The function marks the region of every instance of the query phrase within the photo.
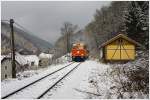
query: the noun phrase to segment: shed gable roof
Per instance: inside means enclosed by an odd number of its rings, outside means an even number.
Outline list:
[[[103,47],[118,39],[121,38],[122,38],[138,46],[144,47],[141,45],[141,44],[135,41],[128,37],[123,34],[120,34],[116,36],[106,42],[101,45],[100,46],[99,48]]]

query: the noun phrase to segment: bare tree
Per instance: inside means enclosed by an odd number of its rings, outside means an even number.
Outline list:
[[[73,33],[75,33],[75,32],[77,29],[77,25],[74,25],[69,22],[65,22],[63,25],[63,27],[61,29],[61,34],[65,37],[66,43],[65,41],[66,45],[66,49],[67,47],[66,52],[70,52],[70,38]]]

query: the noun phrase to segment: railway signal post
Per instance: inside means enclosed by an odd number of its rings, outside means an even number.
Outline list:
[[[14,37],[14,31],[13,27],[14,21],[13,19],[10,19],[10,23],[11,33],[11,47],[12,55],[11,53],[12,65],[12,78],[16,78],[16,71],[15,58],[15,50]]]

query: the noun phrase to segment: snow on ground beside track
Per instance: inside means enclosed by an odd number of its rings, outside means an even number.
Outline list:
[[[86,61],[80,65],[76,70],[67,77],[62,82],[57,85],[57,87],[49,92],[48,93],[48,94],[44,96],[44,98],[61,99],[76,99],[93,98],[107,98],[107,97],[111,82],[107,77],[108,76],[104,74],[107,73],[107,69],[109,68],[109,65],[98,63],[100,62],[92,61]],[[101,78],[97,80],[99,80],[100,81],[98,86],[101,90],[98,92],[96,88],[92,85],[94,81],[93,78],[97,78],[97,76],[95,76],[97,72],[98,72],[100,76],[101,74]]]
[[[40,69],[42,70],[32,71],[28,71],[23,73],[31,73],[29,72],[33,73],[31,72],[37,73],[32,75],[34,76],[27,78],[25,78],[21,80],[17,79],[11,79],[5,80],[1,82],[1,95],[2,97],[14,91],[15,90],[16,90],[34,81],[52,72],[59,69],[60,68],[65,67],[63,66],[70,64],[68,63],[64,63],[66,64],[54,65],[47,67],[49,68]]]
[[[8,100],[9,98],[14,99],[19,99],[23,98],[24,99],[31,99],[39,97],[43,92],[44,94],[45,89],[46,90],[60,79],[67,73],[77,65],[80,63],[75,63],[71,65],[62,70],[58,71],[58,72],[51,75],[43,79],[39,82],[38,82],[31,86],[26,88],[26,89],[23,90],[19,92],[16,93],[18,94],[15,94],[9,97]]]

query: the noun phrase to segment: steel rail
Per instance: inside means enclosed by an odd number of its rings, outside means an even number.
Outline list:
[[[49,91],[54,87],[62,80],[72,72],[74,71],[72,70],[74,70],[82,63],[80,63],[77,65],[67,73],[61,78],[51,86],[46,90],[44,91],[46,92],[44,92],[39,96],[35,99],[40,99]]]

